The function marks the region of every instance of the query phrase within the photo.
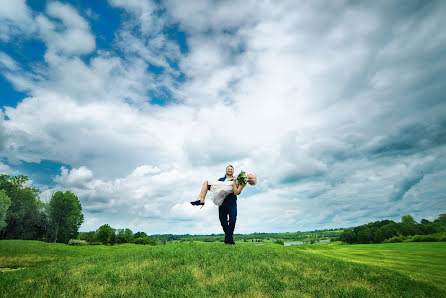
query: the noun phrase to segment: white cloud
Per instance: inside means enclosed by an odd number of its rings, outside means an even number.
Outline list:
[[[61,167],[61,176],[56,176],[55,181],[64,185],[68,187],[83,187],[83,185],[91,181],[93,177],[92,173],[87,167],[83,166],[78,169],[74,169],[70,170],[64,167]]]
[[[36,23],[39,28],[39,33],[43,40],[45,41],[49,51],[62,54],[86,54],[95,49],[95,39],[91,32],[88,24],[78,13],[75,9],[68,5],[57,2],[50,2],[47,6],[46,12],[49,17],[55,18],[61,21],[63,25],[62,27],[57,23],[50,20],[49,18],[42,14],[36,17]]]
[[[16,71],[18,68],[17,64],[16,63],[11,57],[6,54],[2,52],[0,52],[0,65],[8,70],[12,71]]]
[[[6,42],[10,40],[12,36],[17,34],[22,33],[27,35],[31,33],[35,30],[35,24],[33,23],[31,11],[27,6],[25,0],[10,1],[9,0],[0,2],[0,40]]]
[[[7,77],[16,87],[29,90],[29,96],[14,108],[5,108],[4,132],[7,140],[2,155],[10,160],[37,162],[43,159],[59,161],[72,166],[71,171],[63,167],[56,181],[61,189],[71,188],[80,198],[87,216],[83,229],[95,229],[102,223],[155,233],[221,233],[216,207],[208,203],[201,211],[187,203],[194,200],[204,179],[217,179],[228,163],[259,175],[259,185],[248,189],[240,196],[237,232],[288,231],[359,224],[381,215],[396,219],[403,213],[423,214],[420,194],[431,186],[441,193],[437,182],[444,167],[439,166],[418,180],[414,168],[427,168],[432,157],[443,165],[444,123],[440,121],[446,106],[438,100],[423,105],[422,98],[436,98],[427,87],[414,90],[412,85],[423,80],[436,81],[444,69],[444,63],[426,64],[416,52],[420,45],[411,43],[407,49],[403,46],[409,32],[420,38],[427,32],[434,32],[443,19],[437,14],[421,19],[420,28],[412,25],[415,16],[397,17],[385,14],[386,8],[338,3],[323,12],[317,3],[300,4],[298,10],[294,1],[280,3],[201,2],[168,1],[163,8],[150,1],[114,1],[110,4],[126,11],[125,18],[117,32],[116,46],[124,56],[97,50],[89,24],[71,6],[53,2],[36,19],[41,37],[48,47],[45,57],[46,65],[38,77],[25,73],[11,57],[0,54],[0,62],[8,71]],[[175,25],[186,32],[188,52],[181,53],[178,44],[166,36],[164,28]],[[152,94],[159,95],[165,88],[170,92],[171,102],[164,106],[151,105]],[[418,182],[396,202],[391,200],[411,180]],[[164,67],[163,73],[156,75],[148,71],[149,64]],[[433,45],[426,49],[428,55],[438,54],[438,47]],[[78,56],[88,53],[94,53],[88,64]],[[433,196],[436,206],[445,207],[444,199]],[[175,80],[180,73],[184,74],[184,82]],[[178,70],[171,62],[178,62]]]
[[[11,174],[12,171],[10,167],[9,166],[2,163],[0,163],[0,174],[4,174],[7,175]]]

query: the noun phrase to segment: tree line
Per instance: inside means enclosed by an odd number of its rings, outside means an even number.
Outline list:
[[[109,224],[105,224],[101,226],[95,231],[85,232],[79,232],[79,239],[84,241],[90,244],[103,244],[105,245],[110,244],[112,245],[117,244],[130,243],[148,245],[164,244],[165,242],[154,237],[150,237],[144,232],[139,232],[133,233],[129,228],[121,229],[113,229]]]
[[[130,243],[155,245],[159,242],[156,238],[150,237],[144,232],[138,232],[134,234],[130,229],[113,229],[107,224],[103,225],[96,231],[79,233],[79,229],[84,220],[81,203],[76,195],[70,191],[59,191],[54,193],[51,197],[49,203],[42,202],[39,197],[40,192],[37,188],[31,187],[29,178],[23,175],[14,176],[4,175],[0,175],[0,239],[17,239],[67,243],[71,240],[76,239],[83,240],[90,244],[107,244]]]
[[[240,234],[234,234],[234,238],[236,241],[253,242],[258,242],[279,240],[284,241],[291,241],[316,242],[320,240],[327,239],[336,238],[342,233],[344,229],[326,229],[326,230],[304,231],[306,232],[299,231],[295,232],[273,233],[262,233]],[[184,235],[166,234],[157,234],[153,236],[162,241],[192,241],[215,242],[224,242],[224,234],[196,235],[182,234]]]
[[[432,222],[423,218],[420,223],[417,223],[411,215],[403,216],[400,223],[391,220],[387,220],[372,222],[349,229],[345,229],[339,237],[339,240],[349,244],[360,243],[362,244],[373,243],[392,242],[391,239],[395,239],[398,241],[410,236],[419,235],[432,235],[438,233],[442,233],[446,232],[446,214],[440,214],[437,219]],[[444,239],[443,235],[437,239]]]
[[[36,240],[51,242],[61,242],[66,243],[71,239],[77,237],[79,228],[83,221],[82,206],[77,196],[69,191],[62,192],[62,191],[55,192],[48,203],[42,202],[39,197],[39,190],[31,186],[29,178],[23,175],[14,176],[4,175],[0,175],[0,239],[13,239]]]

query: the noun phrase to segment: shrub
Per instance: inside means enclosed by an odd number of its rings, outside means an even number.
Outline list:
[[[391,238],[387,239],[382,242],[384,243],[392,243],[403,242],[404,238],[403,236],[394,236]]]
[[[444,233],[434,233],[436,234],[424,235],[416,235],[408,237],[405,241],[406,242],[429,242],[446,241],[446,234]]]
[[[284,242],[282,240],[278,239],[277,240],[276,239],[274,243],[277,244],[284,245]]]
[[[73,245],[77,246],[84,245],[88,245],[88,242],[84,240],[74,239],[70,239],[68,242],[69,245]]]
[[[87,244],[92,245],[101,245],[104,243],[95,241],[94,242],[90,242]]]
[[[157,244],[157,240],[158,239],[147,236],[142,237],[136,238],[133,241],[134,244],[149,245],[155,245]]]

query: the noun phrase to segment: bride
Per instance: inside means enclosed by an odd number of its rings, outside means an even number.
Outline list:
[[[226,166],[226,172],[225,177],[220,178],[218,181],[210,181],[206,180],[203,184],[200,192],[198,196],[196,201],[190,203],[195,206],[204,205],[206,196],[208,191],[210,191],[211,199],[217,206],[221,206],[226,196],[232,193],[239,195],[246,185],[246,182],[252,185],[256,185],[257,181],[257,177],[253,174],[248,174],[243,180],[244,172],[240,173],[238,178],[233,176],[234,170],[233,165]]]

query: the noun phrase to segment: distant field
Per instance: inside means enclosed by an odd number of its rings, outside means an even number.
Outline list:
[[[306,245],[299,248],[313,253],[364,264],[372,265],[393,270],[408,276],[415,280],[418,280],[423,282],[427,280],[446,291],[446,242],[416,242],[414,243],[367,244],[355,245]]]
[[[446,243],[405,243],[366,245],[319,244],[286,247],[274,244],[259,246],[243,244],[228,246],[221,243],[178,243],[161,246],[141,246],[130,244],[110,246],[91,246],[73,247],[62,244],[52,244],[34,241],[4,240],[0,242],[0,265],[26,267],[21,270],[8,271],[0,273],[0,297],[40,296],[45,297],[64,296],[68,297],[77,296],[224,296],[296,296],[319,297],[328,296],[361,297],[446,297]]]

